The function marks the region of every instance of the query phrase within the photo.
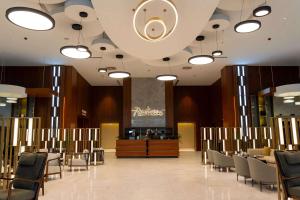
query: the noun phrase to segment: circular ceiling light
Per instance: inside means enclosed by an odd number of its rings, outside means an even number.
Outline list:
[[[282,102],[286,103],[294,103],[294,100],[292,99],[287,99]]]
[[[213,51],[212,54],[214,57],[222,56],[223,54],[224,53],[220,50],[215,50],[217,51]]]
[[[164,39],[171,35],[175,30],[178,24],[178,12],[175,5],[169,0],[159,0],[162,2],[168,5],[171,9],[174,14],[175,19],[174,20],[174,24],[169,28],[167,28],[167,26],[164,21],[160,18],[159,17],[155,17],[149,20],[144,26],[143,31],[139,31],[138,28],[137,22],[138,21],[138,16],[141,11],[144,11],[148,10],[144,7],[155,1],[156,0],[145,0],[145,1],[138,5],[138,6],[135,10],[134,8],[133,24],[133,28],[135,32],[141,39],[152,42],[156,42]],[[157,37],[150,37],[147,31],[148,27],[153,23],[159,23],[163,28],[163,33]]]
[[[299,106],[300,104],[300,100],[299,102],[295,102],[295,105]]]
[[[5,107],[6,105],[6,103],[0,103],[0,107]]]
[[[81,59],[85,59],[91,57],[91,53],[88,48],[88,47],[80,45],[81,46],[65,46],[60,49],[61,54],[65,56],[70,58]]]
[[[270,6],[259,6],[261,7],[257,7],[256,10],[255,8],[253,12],[253,16],[258,17],[262,17],[270,14],[271,12],[272,11]]]
[[[282,98],[286,99],[292,99],[296,98],[292,96],[289,96],[285,97]]]
[[[175,75],[167,74],[163,74],[165,75],[160,75],[156,77],[157,80],[164,81],[172,81],[177,79],[177,76]]]
[[[261,25],[261,22],[257,20],[245,20],[247,21],[242,21],[238,23],[234,26],[234,30],[239,33],[248,33],[253,32],[259,29],[260,29]]]
[[[121,79],[130,77],[130,73],[123,71],[117,71],[113,72],[110,72],[108,75],[110,78]]]
[[[102,73],[106,73],[107,72],[107,68],[100,68],[99,67],[98,72]]]
[[[214,62],[214,57],[213,57],[209,55],[197,55],[195,56],[194,56],[190,58],[189,58],[188,62],[191,64],[196,65],[203,65],[208,64]]]
[[[49,15],[41,11],[32,8],[24,7],[13,7],[6,10],[6,18],[11,22],[16,25],[27,29],[39,31],[44,31],[49,30],[54,28],[55,24],[55,20]]]

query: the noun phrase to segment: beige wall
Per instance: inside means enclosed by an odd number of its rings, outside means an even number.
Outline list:
[[[180,135],[181,136],[179,146],[181,150],[195,150],[195,133],[196,129],[195,128],[195,124],[193,123],[179,123],[177,124],[178,128],[178,132]]]
[[[103,123],[100,125],[101,131],[101,143],[103,148],[106,149],[115,149],[116,147],[116,142],[117,138],[119,135],[119,123]]]

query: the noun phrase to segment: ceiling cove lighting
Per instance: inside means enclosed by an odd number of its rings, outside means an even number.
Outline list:
[[[22,7],[13,7],[6,10],[6,18],[12,23],[23,28],[24,28],[37,31],[44,31],[52,29],[55,27],[55,20],[49,15],[39,10],[33,9],[34,8]]]
[[[188,62],[191,64],[196,65],[202,65],[209,64],[213,62],[214,62],[214,57],[213,57],[209,55],[198,55],[194,56],[190,58],[189,58]]]
[[[261,26],[261,22],[257,20],[244,20],[246,21],[242,21],[238,23],[234,26],[234,30],[239,33],[248,33],[253,32],[259,30]]]
[[[172,81],[177,79],[177,76],[176,75],[166,74],[164,75],[160,75],[156,77],[157,80],[164,81]]]
[[[117,71],[113,72],[110,72],[108,75],[110,78],[121,79],[130,77],[130,73],[122,71]]]
[[[91,53],[88,48],[88,47],[80,45],[76,46],[65,46],[60,49],[61,54],[65,56],[70,58],[81,59],[85,59],[91,57]]]
[[[258,17],[263,17],[270,14],[272,11],[270,6],[264,5],[266,6],[261,6],[256,8],[255,10],[254,8],[253,15],[253,16]]]

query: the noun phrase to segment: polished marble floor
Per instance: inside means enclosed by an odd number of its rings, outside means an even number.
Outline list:
[[[182,152],[180,158],[123,159],[116,159],[113,153],[106,153],[106,160],[105,165],[95,167],[91,167],[88,171],[77,171],[69,172],[65,168],[63,179],[50,180],[46,185],[45,196],[39,198],[43,200],[138,200],[214,200],[272,200],[276,199],[276,192],[265,189],[261,193],[258,186],[251,187],[250,181],[246,186],[242,181],[237,182],[235,173],[220,172],[213,170],[208,166],[201,165],[201,154],[198,152]]]

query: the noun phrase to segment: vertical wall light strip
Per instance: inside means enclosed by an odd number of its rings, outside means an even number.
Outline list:
[[[19,120],[20,119],[16,118],[14,120],[14,130],[13,134],[14,132],[13,139],[13,146],[17,146],[18,144],[18,134],[19,130],[18,132],[19,126]]]
[[[296,119],[295,118],[291,118],[292,129],[293,137],[293,144],[296,145],[298,144],[297,130],[296,125]]]
[[[31,146],[32,145],[32,141],[33,137],[32,138],[33,134],[33,118],[29,118],[28,121],[28,139],[27,137],[28,146]]]
[[[278,118],[278,125],[279,131],[280,145],[284,145],[285,141],[284,143],[284,135],[283,131],[282,118]]]
[[[58,94],[57,96],[52,95],[52,108],[51,125],[51,129],[54,130],[58,129],[59,127],[59,113],[60,115],[59,109],[60,101],[59,97],[60,87],[60,80],[61,66],[53,66],[52,69],[52,90]],[[57,136],[57,132],[53,130],[51,136],[56,138]]]
[[[241,135],[241,139],[243,135],[244,136],[248,136],[248,130],[249,132],[248,126],[247,99],[247,87],[246,82],[247,84],[246,77],[246,66],[237,66],[237,76],[236,80],[237,80],[238,93],[237,97],[238,96],[240,115],[240,119]],[[245,141],[248,139],[245,137]]]

